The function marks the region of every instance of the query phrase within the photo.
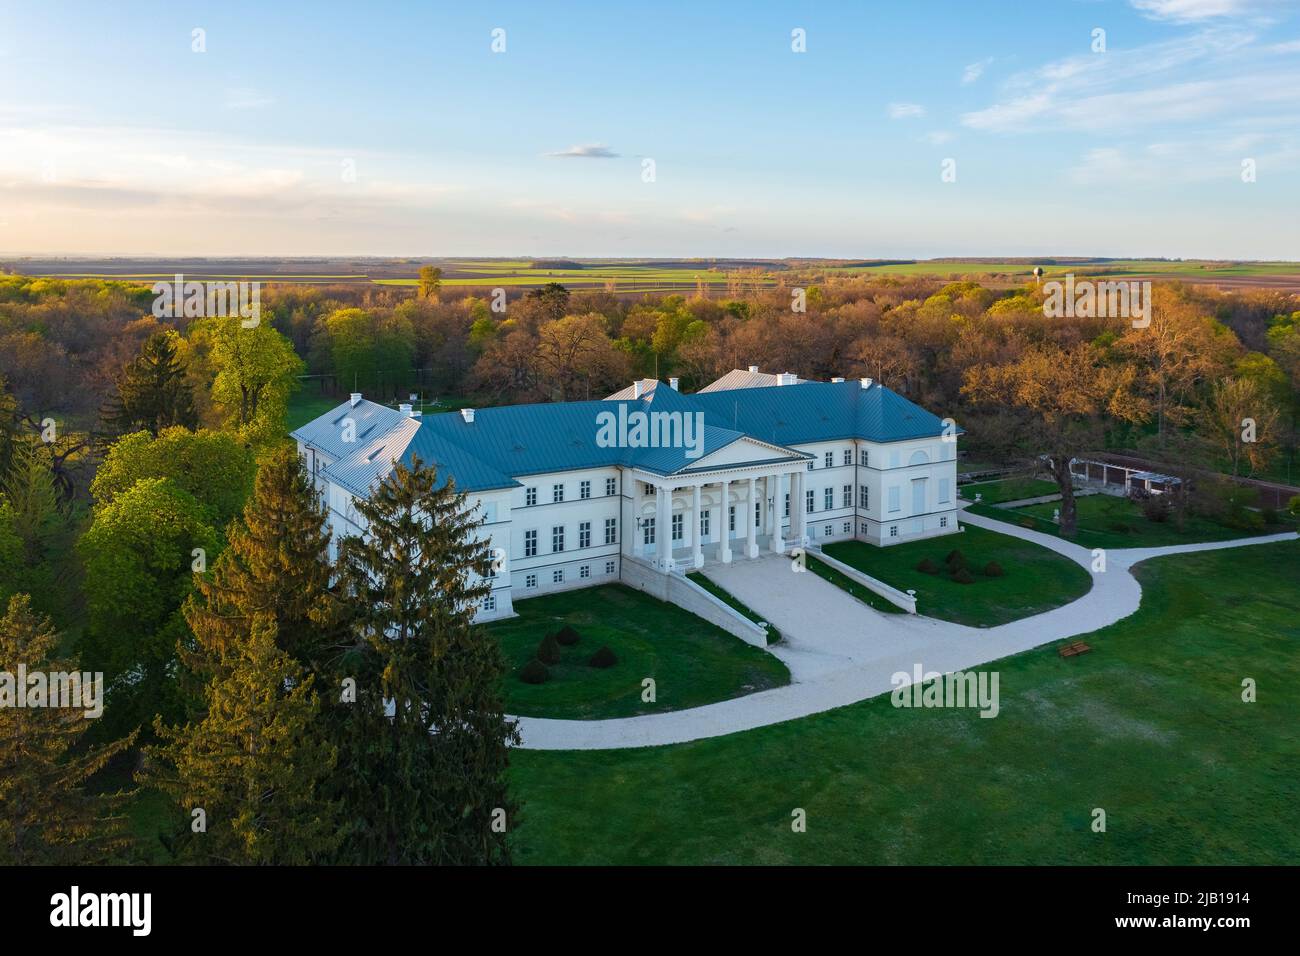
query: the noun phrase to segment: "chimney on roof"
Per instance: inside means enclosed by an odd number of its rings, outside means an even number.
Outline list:
[[[843,377],[832,377],[831,382],[834,383],[843,383],[846,379]]]
[[[412,417],[412,404],[399,404],[398,409],[405,417]]]
[[[777,383],[779,386],[798,384],[798,376],[794,373],[785,372],[778,375]]]
[[[747,370],[751,373],[759,373],[759,365],[750,365]]]
[[[680,380],[678,377],[671,377],[669,380],[669,384],[672,389],[676,391],[679,390],[679,386]]]
[[[474,423],[475,409],[471,408],[463,408],[460,410],[463,420],[467,423]]]
[[[633,385],[634,399],[639,399],[642,394],[642,389],[641,380],[634,380]]]
[[[870,388],[873,383],[873,379],[869,377],[864,377],[860,379],[861,388],[865,390]]]
[[[350,394],[349,403],[351,407],[355,407],[362,399],[362,393],[354,392]]]

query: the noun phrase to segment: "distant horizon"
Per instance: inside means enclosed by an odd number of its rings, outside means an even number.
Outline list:
[[[358,253],[233,254],[102,253],[88,252],[7,252],[0,249],[0,260],[33,259],[160,261],[177,260],[285,261],[306,260],[338,260],[342,259],[391,261],[402,260],[457,261],[514,261],[567,260],[576,262],[617,261],[673,262],[680,261],[776,262],[797,261],[848,261],[886,264],[913,262],[1023,262],[1118,261],[1221,262],[1299,264],[1300,259],[1130,254],[1099,255],[1095,254],[971,254],[927,256],[827,255],[740,256],[736,255],[645,255],[627,254],[615,256],[581,255],[565,253],[527,253],[489,254],[471,253],[439,254],[406,253],[391,255]]]

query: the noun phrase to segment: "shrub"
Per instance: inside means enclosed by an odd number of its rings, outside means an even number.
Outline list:
[[[959,584],[969,584],[974,583],[974,578],[966,567],[958,567],[952,573],[952,580]]]
[[[1164,523],[1170,516],[1170,505],[1167,497],[1163,495],[1153,495],[1142,501],[1141,505],[1144,516],[1149,520],[1156,523]]]
[[[1288,500],[1287,510],[1289,514],[1296,517],[1300,517],[1300,495],[1297,495]]]
[[[549,680],[549,671],[546,665],[540,660],[532,659],[520,669],[519,678],[522,682],[535,685],[544,683]]]
[[[560,648],[555,634],[547,634],[540,643],[537,649],[536,656],[541,663],[548,665],[553,665],[560,662]]]
[[[1279,524],[1281,520],[1279,512],[1273,508],[1266,507],[1260,510],[1260,514],[1265,524],[1269,526],[1274,526]]]
[[[580,634],[573,628],[566,624],[558,631],[554,635],[559,644],[565,646],[573,646],[580,642]]]
[[[618,661],[617,657],[611,649],[607,646],[601,646],[592,656],[588,662],[590,667],[602,669],[614,666]]]
[[[1018,523],[1021,527],[1032,530],[1036,527],[1036,523],[1033,517],[1026,517],[1019,519]]]
[[[983,574],[987,577],[1000,577],[1005,574],[1004,570],[998,562],[990,560],[983,568]]]
[[[954,549],[946,555],[944,560],[945,564],[951,567],[955,565],[963,566],[967,563],[965,557],[959,549]]]
[[[928,574],[935,574],[939,573],[939,568],[930,558],[926,557],[919,562],[916,567],[917,571]]]

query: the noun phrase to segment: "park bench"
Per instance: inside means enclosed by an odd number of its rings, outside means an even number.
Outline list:
[[[1092,650],[1091,646],[1081,641],[1076,641],[1058,648],[1058,652],[1061,657],[1070,657],[1089,652]]]

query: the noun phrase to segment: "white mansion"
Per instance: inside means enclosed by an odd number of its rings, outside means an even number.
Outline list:
[[[754,368],[732,372],[691,396],[653,380],[642,380],[604,400],[508,406],[423,416],[405,404],[394,410],[353,394],[349,401],[291,433],[326,503],[334,536],[364,533],[353,504],[400,463],[417,458],[454,482],[484,519],[479,531],[495,551],[494,589],[479,613],[480,621],[513,615],[513,599],[623,579],[644,588],[649,575],[662,575],[827,541],[858,539],[882,546],[956,531],[956,428],[870,379],[805,382],[790,374],[765,374]]]

